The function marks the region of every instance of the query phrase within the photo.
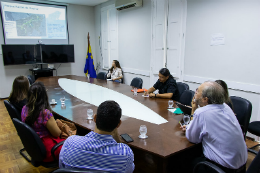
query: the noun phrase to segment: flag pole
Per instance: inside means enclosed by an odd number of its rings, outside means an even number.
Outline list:
[[[89,53],[89,48],[90,42],[89,38],[90,40],[89,33],[88,31],[88,49],[87,53]]]

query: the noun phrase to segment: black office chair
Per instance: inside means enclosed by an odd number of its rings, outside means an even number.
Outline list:
[[[19,120],[15,118],[14,117],[13,122],[20,138],[27,152],[31,158],[31,160],[22,152],[25,150],[20,150],[20,154],[29,162],[31,162],[32,165],[36,167],[41,166],[48,168],[58,167],[58,161],[55,156],[54,153],[57,148],[62,145],[63,145],[64,141],[61,142],[57,144],[52,148],[51,153],[54,159],[54,161],[52,162],[43,162],[43,160],[46,156],[46,149],[43,143],[40,138],[37,134],[31,127]]]
[[[99,72],[96,79],[108,80],[107,79],[107,73],[105,72]]]
[[[132,79],[130,86],[136,87],[137,88],[142,89],[143,81],[141,78],[137,77],[136,77]]]
[[[195,92],[191,90],[185,90],[182,94],[179,100],[180,103],[184,105],[191,106],[191,103],[194,96]]]
[[[252,106],[251,102],[246,99],[240,97],[234,96],[230,96],[230,98],[233,104],[233,110],[238,120],[243,132],[244,137],[245,139],[248,128],[249,123],[251,116],[252,110]]]
[[[35,77],[31,75],[27,75],[27,77],[29,81],[30,85],[32,85],[35,81]]]
[[[66,172],[77,173],[83,172],[86,173],[108,173],[108,172],[96,170],[86,170],[82,171],[84,170],[80,170],[66,169],[58,169],[53,172],[54,173]]]
[[[123,78],[121,80],[122,85],[124,82],[124,73],[122,69],[122,74]]]
[[[251,122],[248,127],[248,132],[249,132],[257,136],[260,136],[260,121],[253,121],[255,122]],[[259,146],[260,146],[260,144],[258,144],[248,149],[248,151],[252,153],[257,154],[257,153],[258,152],[253,149]]]
[[[260,151],[259,151],[254,159],[251,163],[246,172],[247,173],[260,173],[260,163],[259,165],[260,161]]]
[[[211,163],[207,161],[204,161],[199,163],[194,167],[193,172],[194,173],[201,173],[200,170],[203,166],[205,170],[205,167],[207,171],[219,173],[225,173],[222,169],[212,163]]]
[[[193,173],[200,173],[199,170],[201,166],[203,166],[215,171],[215,172],[220,173],[224,173],[224,171],[217,166],[209,162],[205,161],[198,163],[195,167],[193,171]],[[260,151],[259,151],[254,159],[251,163],[246,172],[247,173],[260,173]],[[245,166],[241,169],[246,169]]]
[[[179,92],[181,98],[182,93],[186,90],[189,90],[189,85],[185,83],[179,82],[177,82],[177,85]]]
[[[7,110],[11,118],[11,119],[16,118],[20,120],[21,120],[21,112],[19,113],[15,107],[7,100],[4,100],[4,103]]]

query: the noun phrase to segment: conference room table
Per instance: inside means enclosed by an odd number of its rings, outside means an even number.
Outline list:
[[[122,108],[121,126],[118,129],[119,134],[123,134],[127,133],[134,141],[126,144],[130,146],[134,154],[135,172],[189,172],[193,159],[201,155],[202,151],[201,144],[192,144],[185,138],[185,133],[181,131],[179,121],[182,121],[183,115],[176,115],[168,110],[168,103],[169,99],[142,97],[143,93],[138,93],[137,97],[131,92],[132,87],[125,84],[104,80],[71,75],[63,76],[45,77],[37,79],[37,81],[43,82],[47,90],[49,101],[55,99],[57,104],[51,106],[55,118],[63,119],[74,122],[78,129],[78,135],[85,135],[89,132],[94,130],[95,126],[95,121],[87,119],[87,110],[91,108],[96,115],[98,106],[102,101],[109,100],[116,100]],[[139,138],[139,129],[141,125],[146,125],[148,138],[144,139]],[[65,106],[61,106],[60,97],[66,97]]]

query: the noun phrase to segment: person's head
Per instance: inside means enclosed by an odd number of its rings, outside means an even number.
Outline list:
[[[226,104],[227,103],[231,102],[230,99],[229,95],[228,88],[227,84],[222,80],[216,80],[215,82],[222,86],[223,90],[224,88],[224,95]]]
[[[200,85],[195,94],[195,100],[196,104],[197,104],[202,107],[203,106],[205,106],[209,104],[223,104],[225,101],[224,93],[224,89],[218,83],[209,81],[210,82],[206,82]]]
[[[23,100],[28,97],[27,96],[29,88],[29,82],[27,77],[23,76],[19,76],[15,78],[13,82],[12,89],[11,94],[10,92],[9,100],[12,102],[18,102]]]
[[[112,65],[112,67],[117,68],[115,67],[120,68],[121,68],[119,61],[115,60],[113,60]]]
[[[163,83],[169,79],[167,78],[173,78],[173,77],[170,73],[170,71],[166,68],[162,68],[159,72],[159,81]]]
[[[43,111],[46,109],[52,110],[50,108],[48,97],[45,86],[40,82],[34,82],[36,83],[32,84],[28,92],[27,100],[27,104],[26,105],[28,108],[28,115],[25,122],[29,125],[32,126],[39,116],[41,111]]]
[[[120,126],[121,122],[120,117],[121,119],[122,111],[118,103],[114,101],[106,101],[102,103],[101,103],[98,108],[97,111],[97,115],[95,115],[94,120],[96,122],[96,126],[99,130],[107,132],[111,132]]]

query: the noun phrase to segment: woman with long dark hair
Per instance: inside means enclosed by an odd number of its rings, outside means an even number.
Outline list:
[[[109,70],[107,75],[107,79],[108,78],[112,77],[110,78],[115,82],[121,83],[123,77],[122,70],[121,66],[120,65],[119,61],[115,60],[113,60],[112,65],[112,66]]]
[[[57,125],[57,124],[54,118],[49,104],[48,97],[45,86],[40,82],[35,82],[30,88],[27,96],[28,100],[27,104],[23,107],[21,115],[21,120],[30,126],[34,129],[41,139],[46,149],[46,158],[42,161],[46,162],[50,162],[54,160],[51,154],[51,150],[53,146],[60,142],[66,140],[60,138],[61,131]],[[62,146],[59,147],[59,148],[55,150],[55,154],[56,158],[58,158]]]
[[[215,82],[219,84],[223,87],[224,91],[225,102],[233,111],[233,105],[231,100],[229,96],[228,87],[226,83],[222,80],[216,80]]]
[[[12,89],[11,94],[10,92],[9,100],[12,105],[14,105],[14,106],[18,111],[20,113],[23,107],[27,102],[27,96],[29,88],[29,82],[27,77],[23,76],[19,76],[15,78],[13,82]]]
[[[148,95],[153,98],[154,97],[163,98],[172,99],[176,101],[178,101],[180,96],[176,81],[170,73],[170,71],[166,68],[162,68],[159,72],[159,77],[158,81],[154,84],[154,86],[150,88],[146,93],[145,91],[145,95]],[[154,94],[153,92],[158,89],[159,90],[159,94]]]

